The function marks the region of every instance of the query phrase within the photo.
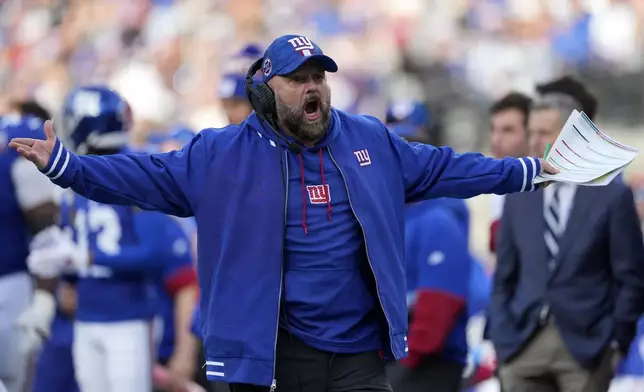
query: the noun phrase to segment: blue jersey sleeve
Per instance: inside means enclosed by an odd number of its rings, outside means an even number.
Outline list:
[[[167,262],[162,271],[162,276],[165,287],[169,294],[173,295],[186,286],[197,285],[197,279],[193,264],[194,259],[191,250],[191,244],[189,239],[180,225],[180,223],[173,219],[172,225],[168,225],[166,240],[171,249],[167,254]]]
[[[137,242],[133,244],[123,245],[117,255],[109,255],[96,250],[93,256],[93,264],[107,267],[116,271],[131,272],[150,270],[157,270],[166,268],[172,258],[170,255],[175,255],[178,250],[189,254],[190,248],[188,241],[184,241],[183,246],[175,240],[168,241],[167,234],[169,227],[177,226],[172,217],[156,212],[141,211],[134,213],[133,220]]]
[[[479,153],[470,153],[458,154],[450,147],[437,148],[433,146],[419,143],[408,142],[392,132],[388,131],[390,139],[399,158],[403,173],[406,191],[406,200],[410,202],[439,197],[468,198],[483,194],[503,194],[535,190],[533,178],[541,172],[541,166],[539,160],[535,158],[512,158],[496,159],[485,156]]]
[[[470,286],[468,298],[468,312],[470,316],[474,316],[476,314],[483,311],[487,308],[491,295],[491,278],[486,271],[481,261],[472,256],[471,263]]]
[[[187,217],[193,215],[193,209],[190,203],[191,197],[191,183],[195,183],[194,179],[196,168],[205,163],[209,154],[201,132],[180,151],[158,154],[120,154],[104,156],[78,156],[70,152],[57,140],[49,162],[41,171],[56,184],[64,188],[71,187],[75,192],[92,200],[106,204],[135,205],[146,210],[157,210],[168,214]]]
[[[425,213],[421,219],[415,219],[414,224],[407,230],[408,242],[417,251],[412,254],[415,259],[409,260],[418,267],[416,289],[421,290],[428,290],[444,292],[456,297],[466,300],[469,293],[469,282],[471,266],[471,259],[468,249],[467,238],[454,217],[446,211],[437,208]]]

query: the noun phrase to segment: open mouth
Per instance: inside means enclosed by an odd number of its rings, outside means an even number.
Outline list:
[[[311,121],[315,120],[320,117],[321,112],[320,111],[320,103],[319,99],[315,98],[310,100],[305,104],[304,109],[305,115],[308,120]]]

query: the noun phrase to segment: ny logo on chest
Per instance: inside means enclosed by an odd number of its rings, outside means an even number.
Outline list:
[[[330,203],[331,200],[329,183],[324,185],[307,185],[306,188],[309,200],[311,204],[323,204]]]
[[[358,150],[352,151],[357,159],[360,166],[367,166],[371,164],[372,162],[369,153],[367,149],[362,149]]]

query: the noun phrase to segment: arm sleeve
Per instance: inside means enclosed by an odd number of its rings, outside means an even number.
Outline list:
[[[399,160],[403,174],[407,201],[411,202],[431,198],[447,197],[460,198],[468,198],[483,194],[502,194],[535,190],[537,188],[532,182],[535,176],[541,172],[541,166],[538,159],[529,157],[525,158],[510,158],[498,159],[490,158],[478,153],[457,154],[449,147],[438,148],[425,144],[408,142],[392,132],[388,131]]]
[[[163,279],[165,287],[169,294],[173,296],[186,287],[197,284],[197,277],[194,268],[190,240],[176,222],[176,228],[170,236],[168,240],[172,245],[171,253],[169,253],[169,261],[167,265],[163,270]]]
[[[78,156],[70,152],[57,140],[50,160],[42,172],[56,184],[64,188],[71,187],[75,192],[92,200],[106,204],[135,205],[146,210],[157,210],[168,214],[180,216],[193,216],[193,210],[190,204],[190,184],[197,184],[199,180],[193,180],[200,164],[204,164],[208,156],[202,131],[181,150],[159,154],[120,154],[104,156]]]
[[[471,258],[469,254],[466,237],[460,229],[457,222],[447,212],[437,211],[429,214],[412,230],[410,241],[418,241],[421,245],[418,254],[409,256],[418,267],[417,299],[412,311],[412,316],[408,336],[409,351],[415,354],[431,354],[439,352],[443,347],[457,319],[465,309],[467,299]]]
[[[617,294],[614,313],[615,323],[615,340],[619,343],[620,349],[627,350],[632,340],[635,336],[637,323],[644,310],[644,246],[641,229],[632,192],[627,187],[613,204],[610,220],[610,260],[614,279],[616,280]]]
[[[134,214],[133,222],[136,236],[138,240],[136,243],[121,246],[120,252],[115,255],[110,255],[100,252],[93,253],[93,264],[107,267],[115,271],[130,272],[142,271],[158,269],[166,267],[169,253],[175,251],[171,248],[177,245],[172,242],[168,242],[165,233],[167,225],[174,224],[171,217],[155,212],[141,211]],[[189,244],[185,242],[183,248],[189,251]]]
[[[191,263],[180,267],[176,267],[170,272],[166,271],[164,274],[164,282],[166,289],[171,296],[173,296],[181,290],[186,287],[197,284],[197,278],[196,273]]]
[[[13,163],[11,167],[11,176],[14,187],[17,200],[22,210],[27,211],[49,202],[55,202],[56,198],[56,186],[50,182],[47,178],[42,175],[34,164],[19,156]]]

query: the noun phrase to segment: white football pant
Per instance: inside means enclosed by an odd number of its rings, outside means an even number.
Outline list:
[[[33,286],[31,278],[26,272],[0,276],[0,384],[9,392],[23,392],[26,380],[30,358],[21,348],[21,333],[16,326],[17,318],[29,307],[32,296]]]
[[[151,323],[147,321],[132,321],[108,323],[77,322],[74,327],[73,358],[77,381],[81,392],[139,392],[152,390],[152,348]]]

